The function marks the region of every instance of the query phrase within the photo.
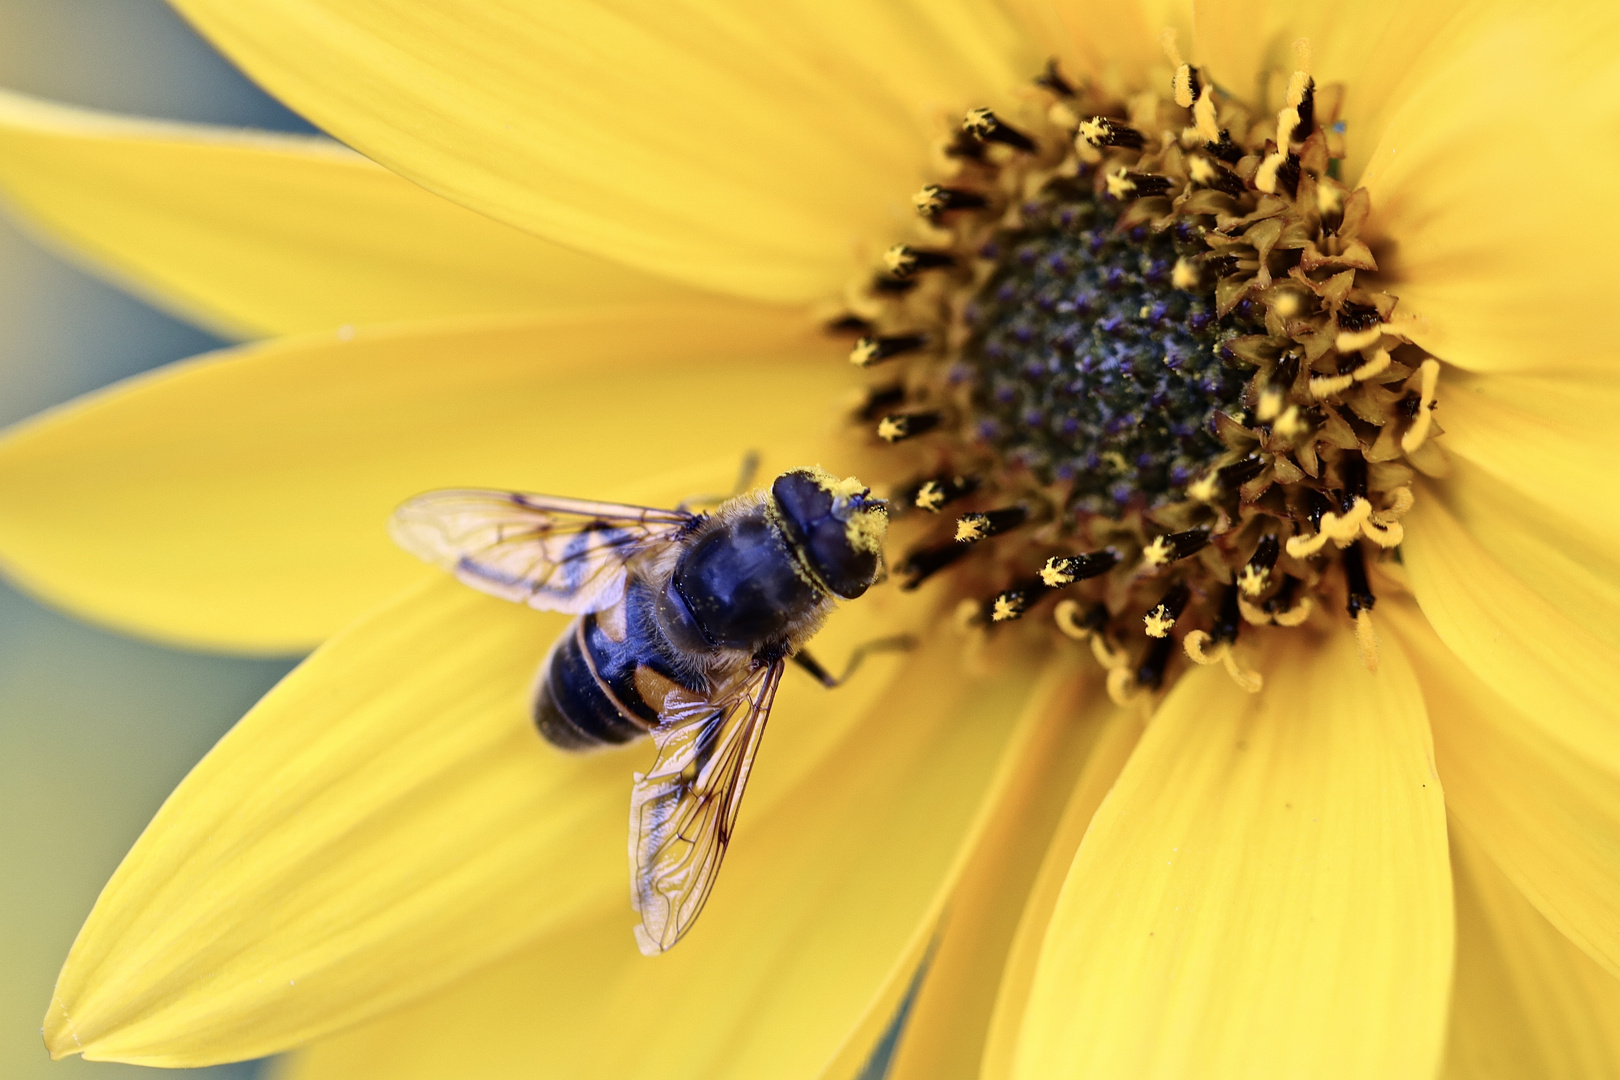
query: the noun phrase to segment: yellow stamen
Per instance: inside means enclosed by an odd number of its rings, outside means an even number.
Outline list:
[[[1253,597],[1261,594],[1269,584],[1271,573],[1269,568],[1262,567],[1246,564],[1237,576],[1237,583],[1240,589],[1245,595]]]
[[[1276,420],[1273,424],[1273,430],[1278,434],[1286,438],[1290,438],[1303,434],[1309,430],[1308,424],[1300,414],[1297,406],[1291,404]]]
[[[1261,391],[1257,402],[1256,415],[1261,422],[1272,421],[1281,411],[1285,400],[1283,391],[1274,387],[1268,386]]]
[[[930,480],[923,484],[915,496],[914,503],[917,507],[930,512],[937,512],[944,504],[944,490],[937,481]]]
[[[1106,143],[1110,126],[1106,118],[1095,116],[1082,121],[1078,126],[1077,134],[1085,143],[1096,149],[1101,149]]]
[[[1186,489],[1188,496],[1193,500],[1206,503],[1214,501],[1220,490],[1218,470],[1210,470],[1188,485]]]
[[[1073,573],[1068,570],[1063,559],[1056,557],[1051,557],[1039,572],[1043,581],[1048,587],[1057,588],[1073,583],[1075,579]]]
[[[1359,655],[1365,669],[1370,672],[1376,672],[1379,664],[1378,639],[1369,611],[1361,610],[1355,616],[1355,631]]]
[[[1362,532],[1369,539],[1383,548],[1394,548],[1404,540],[1404,527],[1397,521],[1382,523],[1375,520],[1377,514],[1362,524]]]
[[[1263,193],[1272,194],[1276,192],[1278,172],[1287,159],[1287,152],[1280,149],[1268,155],[1261,163],[1255,175],[1254,182],[1257,189]]]
[[[1238,603],[1240,612],[1245,621],[1250,624],[1260,626],[1272,625],[1272,618],[1264,609],[1252,603],[1246,599],[1240,597]]]
[[[1273,615],[1272,620],[1276,625],[1284,627],[1294,627],[1303,623],[1309,616],[1314,607],[1314,599],[1307,593],[1295,607],[1287,611]]]
[[[931,184],[923,188],[913,196],[913,204],[919,214],[930,215],[937,213],[946,207],[946,197],[941,186]]]
[[[1143,554],[1144,562],[1151,567],[1160,567],[1168,564],[1171,560],[1174,550],[1173,546],[1165,535],[1156,536],[1144,549]]]
[[[909,273],[915,268],[917,260],[915,256],[906,245],[898,244],[891,247],[885,251],[883,258],[884,267],[894,276],[903,276]]]
[[[1183,641],[1184,651],[1193,662],[1206,666],[1221,662],[1229,675],[1240,688],[1251,694],[1259,692],[1263,687],[1263,678],[1259,673],[1240,665],[1236,661],[1231,643],[1221,642],[1215,645],[1213,649],[1208,648],[1210,637],[1206,631],[1196,630],[1187,634]]]
[[[989,519],[981,514],[967,514],[960,517],[957,522],[954,540],[963,543],[971,543],[982,539],[989,535],[990,523]]]
[[[1173,287],[1185,291],[1190,291],[1196,288],[1201,278],[1200,271],[1196,264],[1186,257],[1180,257],[1177,261],[1172,271],[1171,280]]]
[[[1127,705],[1138,696],[1138,688],[1133,674],[1126,668],[1121,667],[1109,671],[1105,684],[1110,699],[1117,705]]]
[[[886,417],[880,421],[877,431],[878,436],[885,441],[893,443],[905,438],[907,427],[902,417]]]
[[[1380,347],[1374,351],[1371,357],[1366,357],[1364,363],[1352,372],[1353,378],[1357,381],[1365,381],[1381,373],[1389,367],[1392,361],[1388,350]]]
[[[1136,183],[1126,176],[1127,170],[1122,167],[1104,177],[1109,192],[1114,198],[1123,200],[1136,190]]]
[[[1121,649],[1115,649],[1103,633],[1093,633],[1089,639],[1094,658],[1105,670],[1114,671],[1126,668],[1129,663],[1129,656]]]
[[[1176,617],[1165,604],[1161,603],[1144,616],[1144,625],[1148,635],[1155,638],[1164,638],[1175,625]]]
[[[880,344],[874,337],[861,337],[852,348],[849,357],[851,364],[863,368],[870,365],[878,358],[881,348]]]
[[[1083,641],[1092,637],[1092,631],[1081,623],[1081,605],[1073,599],[1065,599],[1058,604],[1054,611],[1054,620],[1060,631],[1071,639]]]
[[[1418,410],[1411,426],[1402,438],[1401,445],[1404,453],[1411,454],[1421,447],[1427,437],[1431,424],[1431,416],[1439,370],[1439,362],[1431,358],[1423,361],[1420,367],[1420,398]]]
[[[1351,374],[1312,377],[1309,382],[1309,389],[1313,397],[1320,399],[1337,394],[1351,386],[1354,380]]]
[[[1220,130],[1216,114],[1216,108],[1213,96],[1213,88],[1206,82],[1198,99],[1193,106],[1194,123],[1199,133],[1207,143],[1216,143],[1220,141]]]
[[[993,621],[998,622],[1008,621],[1016,619],[1024,613],[1025,605],[1021,597],[1014,597],[1004,594],[996,597],[993,604],[992,617]]]
[[[1357,331],[1340,331],[1335,338],[1335,348],[1342,354],[1357,352],[1376,343],[1386,331],[1385,325],[1381,323],[1363,330]]]

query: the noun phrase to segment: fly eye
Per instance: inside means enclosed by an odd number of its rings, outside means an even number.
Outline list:
[[[824,477],[808,471],[794,471],[779,475],[771,490],[784,527],[810,569],[831,592],[850,600],[864,593],[877,578],[882,534],[887,521],[884,511],[866,499],[869,489],[846,495],[833,495]]]

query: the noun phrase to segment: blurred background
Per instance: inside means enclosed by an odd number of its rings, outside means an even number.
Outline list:
[[[58,968],[98,892],[165,795],[242,712],[291,666],[291,661],[243,660],[177,652],[112,635],[56,615],[0,582],[0,1077],[10,1080],[128,1080],[169,1072],[73,1059],[52,1064],[41,1045],[40,1026]],[[254,88],[158,0],[0,0],[0,86],[66,102],[139,115],[307,132],[309,126]],[[143,305],[58,258],[0,215],[0,424],[10,422],[142,370],[228,343]],[[262,1075],[262,1062],[185,1072],[202,1080],[248,1080]]]

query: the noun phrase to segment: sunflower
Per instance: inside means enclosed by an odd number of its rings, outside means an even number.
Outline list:
[[[174,793],[108,886],[69,956],[44,1026],[53,1053],[190,1066],[302,1047],[290,1074],[854,1077],[892,1036],[892,1077],[1609,1075],[1620,1068],[1620,739],[1620,523],[1613,506],[1615,330],[1604,318],[1620,21],[1598,5],[1202,5],[1191,13],[1118,4],[609,5],[184,1],[197,27],[276,95],[392,173],[324,144],[136,124],[7,101],[1,174],[13,200],[81,249],[173,303],[243,332],[307,332],[180,365],[23,425],[0,444],[0,553],[17,579],[87,617],[163,639],[260,652],[325,642],[230,733]],[[903,629],[921,640],[835,690],[785,682],[722,879],[697,929],[664,957],[637,955],[623,898],[624,797],[644,747],[581,757],[546,750],[524,717],[527,682],[562,621],[476,594],[390,550],[383,525],[393,504],[425,488],[474,484],[657,503],[720,487],[745,450],[777,469],[823,461],[893,492],[892,583],[845,607],[811,647],[833,657]]]

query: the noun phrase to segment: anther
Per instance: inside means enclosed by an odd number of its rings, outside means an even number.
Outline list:
[[[1230,165],[1238,163],[1244,157],[1244,150],[1232,139],[1229,131],[1221,129],[1218,138],[1207,143],[1206,148],[1213,156]]]
[[[1206,528],[1196,528],[1157,536],[1143,549],[1143,561],[1150,567],[1160,567],[1188,557],[1203,549],[1210,542],[1211,532]]]
[[[1264,193],[1273,194],[1282,189],[1292,198],[1297,194],[1298,183],[1301,175],[1299,158],[1292,153],[1278,149],[1265,158],[1256,172],[1254,182],[1256,189]]]
[[[1178,583],[1166,593],[1155,607],[1148,612],[1143,621],[1147,633],[1150,637],[1161,638],[1166,637],[1184,610],[1191,592],[1185,583]]]
[[[948,212],[963,209],[978,209],[987,206],[987,199],[981,194],[963,189],[947,187],[935,184],[930,184],[921,189],[912,199],[918,214],[931,219],[937,218]]]
[[[1104,574],[1113,569],[1120,561],[1120,555],[1111,547],[1094,552],[1075,556],[1049,558],[1040,572],[1041,579],[1048,588],[1059,588]]]
[[[961,515],[956,522],[955,542],[966,545],[972,544],[1013,529],[1023,524],[1028,519],[1028,512],[1022,505]]]
[[[854,333],[863,334],[868,332],[873,328],[870,321],[858,315],[851,313],[846,313],[826,322],[823,328],[830,334],[837,334]]]
[[[987,108],[980,107],[970,110],[963,119],[961,130],[984,142],[997,142],[1027,153],[1034,153],[1038,147],[1032,138],[1007,124]]]
[[[1118,200],[1134,199],[1162,195],[1169,191],[1172,185],[1170,178],[1154,174],[1126,170],[1122,168],[1107,175],[1105,179],[1109,194]]]
[[[1367,578],[1364,555],[1359,544],[1353,544],[1344,550],[1343,563],[1347,592],[1347,610],[1354,621],[1359,653],[1364,666],[1370,671],[1376,671],[1378,664],[1377,639],[1370,614],[1377,602]]]
[[[1094,116],[1079,124],[1078,136],[1094,149],[1103,149],[1109,147],[1120,147],[1128,149],[1141,149],[1145,144],[1145,137],[1140,131],[1126,124],[1101,116]]]
[[[1059,71],[1057,58],[1049,58],[1044,71],[1033,80],[1035,84],[1061,97],[1073,97],[1077,90]]]
[[[1353,543],[1344,549],[1342,559],[1347,591],[1347,610],[1353,619],[1364,611],[1371,611],[1376,603],[1376,598],[1371,590],[1367,575],[1364,553],[1359,543]]]
[[[937,427],[941,419],[940,413],[931,411],[891,414],[880,419],[877,431],[878,436],[886,442],[895,443],[923,434]]]
[[[947,505],[974,492],[979,486],[978,480],[972,477],[952,476],[943,476],[927,480],[918,487],[912,501],[915,506],[931,513],[936,513]]]
[[[1261,474],[1266,466],[1265,459],[1253,455],[1210,471],[1187,485],[1186,491],[1189,497],[1196,501],[1213,504],[1222,494],[1238,491],[1245,483]]]
[[[1346,301],[1341,307],[1337,316],[1338,332],[1335,339],[1335,348],[1342,354],[1352,353],[1377,343],[1383,331],[1381,318],[1375,306]]]
[[[1246,190],[1246,186],[1240,177],[1229,169],[1208,157],[1198,156],[1190,159],[1188,163],[1188,175],[1194,182],[1233,197],[1241,196]]]
[[[922,270],[949,267],[955,263],[954,256],[948,252],[914,248],[903,244],[893,246],[884,253],[883,262],[889,274],[898,279],[905,279]]]
[[[857,367],[866,368],[890,359],[924,348],[929,342],[928,336],[921,334],[905,334],[901,335],[869,335],[860,337],[852,348],[848,358]]]
[[[905,578],[900,587],[904,591],[913,590],[934,574],[944,569],[971,551],[971,547],[950,541],[939,545],[910,553],[901,564],[900,569]]]
[[[1001,592],[990,601],[986,608],[988,620],[994,623],[1013,621],[1022,617],[1032,605],[1038,601],[1047,590],[1040,580],[1029,580],[1021,583]]]
[[[862,403],[855,411],[855,419],[864,422],[870,422],[877,419],[904,401],[906,393],[905,387],[899,384],[869,389]]]
[[[1136,673],[1136,683],[1148,691],[1156,691],[1162,683],[1166,668],[1174,646],[1173,638],[1165,637],[1151,643]]]
[[[1268,534],[1262,537],[1254,553],[1238,576],[1237,585],[1246,596],[1258,597],[1269,584],[1272,571],[1280,554],[1280,547],[1276,534]]]

